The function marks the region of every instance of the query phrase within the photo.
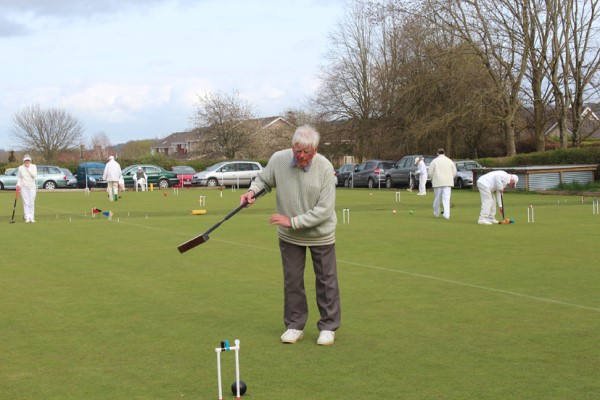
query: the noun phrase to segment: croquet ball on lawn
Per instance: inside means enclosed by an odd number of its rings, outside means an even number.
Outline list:
[[[515,222],[514,218],[511,218],[510,221],[510,223],[514,223]]]
[[[413,210],[409,210],[409,214],[413,214],[415,212]]]
[[[163,194],[166,198],[167,194],[166,191],[165,193],[164,191]]]
[[[240,395],[244,395],[245,394],[247,390],[247,386],[245,382],[241,380],[239,381],[240,389]],[[237,395],[237,387],[236,383],[238,382],[234,382],[231,387],[232,393],[235,395]]]
[[[397,212],[396,208],[395,210],[394,208],[392,211],[393,214],[396,214]]]
[[[510,223],[510,219],[506,218],[508,219],[504,219],[506,220],[504,221],[506,224]]]

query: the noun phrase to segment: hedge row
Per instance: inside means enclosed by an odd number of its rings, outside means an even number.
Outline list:
[[[485,167],[496,168],[516,167],[525,166],[563,165],[594,164],[600,164],[600,146],[552,150],[543,152],[538,152],[522,154],[518,154],[512,157],[490,158],[485,158],[476,160]]]

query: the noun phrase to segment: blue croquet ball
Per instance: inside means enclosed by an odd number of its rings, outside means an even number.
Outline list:
[[[515,222],[514,218],[511,218],[510,221],[510,223],[514,223]]]
[[[247,390],[247,386],[245,382],[241,380],[239,381],[240,387],[240,395],[244,395]],[[235,395],[237,395],[237,387],[236,383],[238,382],[234,382],[231,387],[232,393]]]

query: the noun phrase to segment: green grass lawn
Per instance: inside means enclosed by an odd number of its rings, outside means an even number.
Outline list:
[[[395,190],[338,189],[337,248],[343,319],[334,347],[316,346],[318,313],[314,300],[314,274],[309,263],[305,277],[312,312],[301,343],[282,346],[282,284],[276,230],[266,221],[274,209],[274,193],[262,198],[212,232],[210,241],[182,255],[176,246],[208,229],[238,205],[241,191],[191,190],[126,193],[118,203],[109,203],[103,192],[38,192],[35,224],[24,224],[19,200],[16,224],[9,224],[15,192],[0,192],[0,225],[4,248],[0,270],[0,398],[14,400],[199,399],[217,399],[216,349],[222,340],[241,340],[240,361],[242,379],[248,384],[247,399],[600,399],[600,350],[597,343],[600,330],[600,274],[598,254],[600,215],[592,215],[592,198],[506,193],[506,216],[517,221],[512,225],[478,226],[479,194],[469,190],[453,190],[450,222],[432,216],[432,193],[422,198],[402,190],[397,203]],[[222,353],[225,398],[233,398],[229,388],[234,379],[234,353]],[[206,216],[191,216],[191,210],[199,208],[199,195],[206,195]],[[527,223],[527,206],[534,205],[536,223]],[[93,207],[113,213],[112,219],[90,213]],[[342,224],[342,208],[350,208],[350,223]]]

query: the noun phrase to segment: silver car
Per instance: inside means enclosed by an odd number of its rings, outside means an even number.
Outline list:
[[[67,187],[68,179],[58,166],[44,165],[37,164],[37,174],[36,181],[38,189],[46,189],[50,190],[58,188],[63,188]],[[17,169],[6,175],[0,175],[0,190],[10,189],[14,190],[18,179],[17,174]]]
[[[478,162],[471,160],[460,160],[455,162],[457,172],[454,183],[456,187],[461,188],[467,188],[473,186],[473,175],[472,170],[475,169],[484,168]]]
[[[220,162],[209,167],[205,170],[194,174],[192,178],[192,185],[197,186],[208,186],[212,187],[217,186],[250,186],[251,181],[260,173],[264,170],[259,162],[239,160],[241,161],[228,161]]]

